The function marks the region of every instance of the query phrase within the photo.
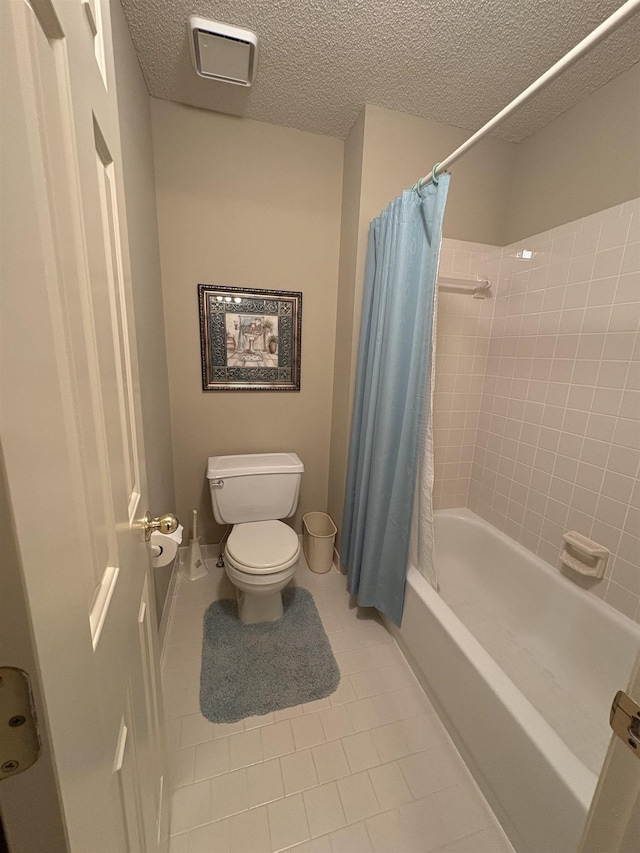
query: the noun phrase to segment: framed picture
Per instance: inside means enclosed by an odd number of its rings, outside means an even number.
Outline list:
[[[201,346],[202,381],[203,391],[300,391],[302,293],[272,290],[242,289],[198,284]]]

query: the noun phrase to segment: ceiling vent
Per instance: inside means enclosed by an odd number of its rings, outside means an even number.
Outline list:
[[[254,80],[257,66],[258,38],[252,31],[222,23],[191,16],[188,21],[188,26],[191,54],[194,67],[200,77],[247,87],[251,86]]]

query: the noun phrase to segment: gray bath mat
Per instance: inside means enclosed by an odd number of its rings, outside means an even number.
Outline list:
[[[236,602],[230,599],[215,601],[205,612],[200,695],[201,713],[211,722],[224,723],[234,722],[249,716],[264,714],[329,696],[339,686],[340,672],[310,591],[300,588],[290,588],[283,591],[284,615],[277,621],[246,625],[238,620]]]

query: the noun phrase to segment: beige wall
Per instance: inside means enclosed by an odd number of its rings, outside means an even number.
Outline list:
[[[349,222],[343,220],[336,358],[334,386],[333,423],[329,485],[329,512],[340,527],[342,517],[351,414],[353,402],[364,275],[369,222],[394,198],[465,140],[468,135],[466,131],[437,122],[374,106],[368,104],[345,144],[345,169],[343,217],[348,216]],[[461,162],[452,181],[443,230],[446,237],[482,243],[500,242],[508,197],[505,188],[510,181],[516,146],[502,140],[490,138],[481,143]]]
[[[149,97],[119,2],[110,6],[114,51],[118,61],[115,66],[123,165],[127,226],[128,230],[139,367],[149,509],[155,515],[175,511],[175,500],[167,365],[154,180]],[[171,567],[154,571],[157,612],[160,619],[170,578]]]
[[[328,494],[328,510],[338,525],[341,525],[344,494],[344,477],[346,473],[348,449],[348,434],[351,415],[351,364],[353,356],[353,343],[356,338],[354,323],[358,319],[354,283],[357,277],[359,236],[362,227],[360,213],[365,114],[363,110],[344,143],[344,158],[339,276],[336,323],[335,366],[333,381],[333,393]]]
[[[640,194],[640,63],[620,75],[530,137],[518,146],[503,240],[490,241],[504,245],[635,198]],[[454,180],[458,184],[460,173],[456,163]]]
[[[326,509],[327,496],[341,203],[343,142],[335,139],[152,99],[153,136],[170,386],[178,514],[187,519],[190,509],[199,508],[203,530],[202,542],[217,542],[221,532],[214,523],[205,475],[206,457],[217,454],[293,450],[306,464],[295,525],[298,530],[303,512]],[[303,291],[301,392],[202,392],[201,383],[197,283]]]
[[[383,208],[404,189],[410,186],[469,137],[468,131],[438,122],[367,104],[366,111],[364,171],[361,213],[366,223],[378,215]],[[513,143],[490,137],[480,143],[456,164],[449,192],[444,223],[444,237],[482,243],[501,243],[509,193],[505,191],[511,183],[517,148]]]

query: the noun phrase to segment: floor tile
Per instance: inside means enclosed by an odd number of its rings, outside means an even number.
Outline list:
[[[188,747],[168,753],[167,759],[168,771],[168,777],[170,788],[174,789],[194,782],[195,747]]]
[[[280,758],[281,769],[284,783],[284,789],[287,796],[317,785],[319,780],[311,750],[302,750],[284,756]]]
[[[169,840],[169,844],[168,853],[188,853],[189,833],[187,832],[182,834],[171,836]]]
[[[492,821],[486,805],[478,791],[469,783],[462,783],[434,793],[431,798],[436,811],[443,822],[447,831],[448,839],[452,841],[472,834],[490,826]]]
[[[387,694],[379,699],[394,707],[397,712],[396,719],[406,719],[426,712],[433,709],[429,701],[421,688],[415,685],[411,685],[395,692]]]
[[[173,615],[170,633],[172,644],[202,643],[203,626],[201,619],[194,619],[191,613],[183,611],[178,611]]]
[[[217,820],[244,811],[248,809],[248,793],[247,770],[243,768],[214,778],[210,781],[211,791],[211,820]]]
[[[165,725],[165,731],[166,747],[168,751],[170,751],[178,749],[180,745],[181,723],[181,719],[167,721]]]
[[[340,614],[346,612],[347,606],[342,596],[335,596],[328,598],[316,599],[316,607],[321,617],[323,618],[327,615]]]
[[[308,790],[303,793],[303,797],[306,810],[310,833],[312,837],[324,835],[345,825],[346,821],[340,797],[335,782],[331,782]]]
[[[347,710],[342,706],[337,706],[321,711],[319,715],[325,738],[328,741],[336,740],[355,733],[355,731]]]
[[[434,713],[426,713],[401,721],[401,726],[406,744],[410,752],[417,752],[448,743],[448,737],[441,722]]]
[[[368,772],[378,801],[382,810],[390,810],[411,801],[412,796],[397,762],[393,762],[370,769]]]
[[[350,775],[351,771],[341,741],[332,741],[327,743],[316,746],[311,749],[317,772],[318,781],[322,784]]]
[[[378,706],[372,698],[367,698],[348,703],[346,707],[348,713],[355,731],[360,732],[372,729],[383,725],[388,721],[387,717],[382,714]]]
[[[296,749],[298,750],[308,748],[325,741],[325,737],[319,714],[316,713],[293,718],[290,722]]]
[[[162,675],[162,683],[165,699],[167,693],[184,689],[188,687],[187,678],[188,666],[170,667],[163,666]]]
[[[343,676],[337,689],[329,698],[332,706],[344,705],[344,704],[355,701],[357,698],[351,684],[349,676]]]
[[[330,707],[330,702],[328,697],[319,699],[303,704],[303,709],[304,713],[313,713]]]
[[[372,729],[371,734],[374,744],[382,762],[385,763],[400,758],[409,754],[409,749],[406,743],[400,721],[378,728]]]
[[[404,832],[411,841],[413,849],[426,853],[431,853],[448,841],[445,827],[438,815],[430,798],[424,798],[400,807],[400,818],[405,828]]]
[[[181,717],[180,740],[180,747],[183,748],[212,740],[214,735],[213,729],[213,725],[199,713]]]
[[[324,628],[328,636],[337,631],[343,630],[343,624],[340,615],[336,614],[331,615],[327,615],[322,619]]]
[[[495,827],[490,827],[474,834],[445,845],[438,849],[437,853],[514,853],[513,848],[500,830]]]
[[[336,831],[329,835],[332,853],[372,853],[372,848],[370,839],[364,823],[357,823]]]
[[[273,723],[275,719],[274,713],[268,713],[264,715],[249,716],[251,717],[244,718],[243,722],[245,731],[246,731]]]
[[[171,802],[171,834],[179,834],[196,827],[208,823],[211,819],[211,801],[210,784],[207,780],[178,788],[173,792]]]
[[[291,727],[291,722],[287,719],[261,728],[259,729],[263,747],[264,760],[281,756],[294,751],[295,747]]]
[[[380,760],[371,736],[370,732],[364,732],[344,738],[342,742],[351,771],[355,773],[380,764]]]
[[[210,565],[210,575],[201,582],[180,583],[167,633],[163,667],[163,687],[166,699],[169,760],[168,785],[174,790],[170,853],[373,853],[512,853],[482,797],[478,793],[433,708],[377,614],[350,606],[344,578],[334,573],[315,575],[302,562],[296,580],[312,591],[328,633],[332,636],[343,678],[331,697],[229,724],[212,724],[199,713],[200,658],[191,639],[198,635],[206,607],[220,594],[226,581],[224,572]],[[225,588],[225,598],[234,592]]]
[[[381,810],[367,771],[338,780],[337,784],[340,796],[348,823],[354,823],[373,816]]]
[[[422,848],[414,845],[414,839],[402,820],[399,810],[395,809],[368,819],[365,823],[374,853],[422,853]]]
[[[364,698],[397,690],[410,685],[413,680],[413,676],[405,666],[399,666],[395,663],[388,666],[371,669],[351,675],[351,682],[358,698]]]
[[[252,730],[233,735],[228,738],[229,750],[230,769],[233,770],[255,764],[263,760],[263,756],[262,741],[259,729],[252,729]]]
[[[194,781],[220,775],[229,771],[229,738],[225,738],[196,745],[195,750],[195,762]]]
[[[307,840],[310,836],[304,804],[301,793],[281,799],[267,806],[271,840],[273,851],[279,851],[295,845]]]
[[[451,786],[466,780],[466,775],[463,770],[459,759],[448,749],[444,747],[438,747],[399,759],[399,764],[413,796],[417,798]]]
[[[225,737],[244,732],[244,723],[242,720],[232,723],[211,723],[213,731],[213,738],[216,739]]]
[[[272,760],[251,766],[247,768],[249,808],[262,805],[271,802],[284,796],[284,789],[280,763],[280,759],[272,759]]]
[[[201,660],[202,652],[202,644],[197,642],[190,642],[173,645],[166,645],[164,656],[164,662],[167,667],[174,667],[184,665]]]
[[[232,853],[271,853],[271,844],[267,808],[263,806],[229,818],[229,840]]]
[[[191,831],[189,834],[189,840],[188,853],[234,853],[230,843],[229,819],[223,819]]]
[[[200,709],[199,696],[199,688],[195,687],[189,687],[175,691],[165,691],[164,697],[165,703],[165,715],[167,719],[173,719],[190,714],[199,713]]]
[[[278,710],[274,712],[274,721],[277,722],[288,719],[290,719],[297,716],[301,716],[304,712],[302,704],[288,708]]]
[[[312,839],[294,847],[288,848],[287,853],[332,853],[332,849],[330,843],[328,834]]]

